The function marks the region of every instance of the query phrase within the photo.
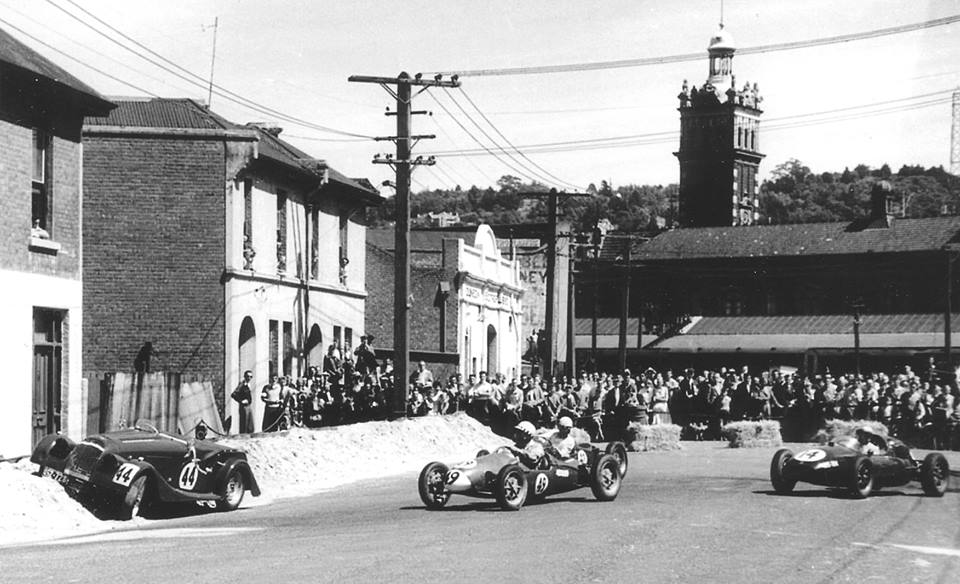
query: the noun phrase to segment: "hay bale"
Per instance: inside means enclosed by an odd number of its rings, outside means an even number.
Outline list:
[[[833,441],[837,438],[845,436],[850,436],[854,435],[857,428],[863,426],[867,426],[876,433],[883,436],[889,436],[889,429],[882,423],[877,421],[863,420],[852,420],[848,421],[832,419],[826,421],[825,427],[817,432],[813,439],[816,443],[824,444]]]
[[[625,438],[628,450],[638,452],[670,450],[677,450],[681,448],[680,441],[681,427],[674,424],[666,424],[652,425],[636,423],[630,423],[626,429]]]
[[[730,448],[746,448],[780,446],[782,442],[780,431],[780,424],[776,421],[766,420],[762,421],[743,421],[729,423],[722,428],[721,435],[728,440]]]

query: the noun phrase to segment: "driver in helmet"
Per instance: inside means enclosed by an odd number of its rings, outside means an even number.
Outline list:
[[[533,424],[528,421],[522,421],[515,426],[514,438],[515,446],[514,451],[520,459],[523,464],[530,468],[536,468],[540,463],[546,459],[546,448],[549,444],[542,438],[536,435],[536,430]]]
[[[556,432],[550,436],[549,440],[550,444],[560,458],[568,458],[572,456],[576,443],[571,433],[573,426],[573,420],[568,416],[563,416],[559,418]]]
[[[857,428],[856,433],[856,437],[860,445],[860,453],[867,455],[883,454],[885,445],[883,439],[879,436],[868,426],[862,426]]]

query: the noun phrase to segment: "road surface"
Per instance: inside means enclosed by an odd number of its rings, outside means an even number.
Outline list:
[[[942,499],[924,498],[918,486],[884,490],[866,500],[853,500],[840,493],[801,484],[790,497],[772,494],[767,472],[773,449],[731,450],[717,443],[697,443],[680,453],[631,454],[631,467],[618,500],[607,503],[594,502],[588,488],[513,513],[500,511],[494,502],[454,497],[445,511],[429,512],[418,501],[415,473],[363,482],[307,497],[242,508],[234,513],[193,513],[179,517],[142,521],[130,530],[0,549],[0,582],[164,582],[168,583],[409,582],[737,582],[899,582],[951,583],[960,581],[960,477]],[[960,465],[959,453],[950,453],[951,462]]]

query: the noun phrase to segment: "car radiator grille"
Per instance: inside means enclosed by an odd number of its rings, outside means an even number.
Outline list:
[[[70,454],[67,460],[67,469],[74,471],[76,473],[89,477],[92,473],[102,452],[102,450],[94,446],[81,443],[76,446]]]

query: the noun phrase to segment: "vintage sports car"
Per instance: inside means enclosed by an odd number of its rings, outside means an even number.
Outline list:
[[[237,509],[248,489],[253,496],[259,496],[260,491],[244,452],[208,441],[191,439],[159,431],[150,424],[139,423],[135,428],[93,435],[78,443],[64,436],[53,434],[43,438],[33,452],[30,460],[40,466],[39,474],[53,479],[62,484],[71,496],[93,507],[111,512],[121,519],[128,519],[139,514],[142,507],[161,502],[193,502],[226,511]]]
[[[540,500],[547,496],[589,486],[595,498],[601,501],[609,501],[616,498],[628,466],[626,449],[622,442],[611,442],[605,452],[587,443],[576,446],[570,459],[559,459],[546,455],[534,469],[523,465],[512,447],[503,446],[490,453],[482,449],[474,459],[450,466],[440,462],[431,462],[424,467],[419,476],[418,486],[421,499],[428,509],[442,509],[454,493],[473,497],[495,498],[503,510],[519,510],[527,500]]]
[[[775,491],[782,494],[791,492],[798,481],[824,486],[846,488],[855,498],[865,498],[882,487],[896,487],[905,485],[912,481],[919,481],[925,494],[929,496],[940,497],[946,492],[950,472],[948,462],[941,453],[930,453],[921,461],[914,459],[908,447],[896,439],[883,437],[873,434],[870,440],[873,452],[865,454],[863,446],[857,438],[850,436],[841,438],[826,445],[805,450],[794,455],[789,449],[781,449],[774,454],[770,468],[771,481]]]

